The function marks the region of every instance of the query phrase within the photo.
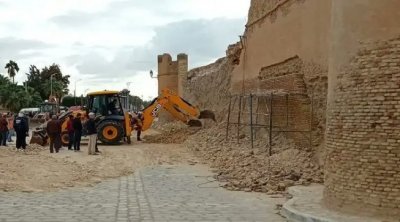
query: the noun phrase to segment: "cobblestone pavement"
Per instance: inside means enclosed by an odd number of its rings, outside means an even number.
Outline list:
[[[45,222],[70,221],[115,221],[119,222],[126,221],[266,221],[271,222],[286,221],[277,214],[276,203],[282,203],[283,199],[273,199],[261,194],[236,192],[228,191],[218,187],[217,183],[208,181],[212,180],[211,175],[204,166],[158,166],[151,168],[147,168],[137,171],[134,175],[104,182],[92,187],[68,189],[56,192],[34,193],[0,193],[0,221],[26,221],[32,222],[41,221]]]

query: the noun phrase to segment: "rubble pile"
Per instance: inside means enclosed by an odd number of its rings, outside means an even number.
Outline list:
[[[224,187],[231,190],[237,190],[263,192],[270,194],[284,193],[289,186],[298,185],[307,185],[311,183],[323,183],[323,171],[316,163],[313,152],[308,149],[297,146],[283,135],[276,135],[272,141],[273,145],[272,153],[269,157],[268,147],[265,138],[260,138],[254,141],[254,149],[251,148],[251,141],[247,136],[243,134],[239,136],[239,144],[237,138],[237,134],[233,133],[226,140],[226,124],[220,124],[207,129],[203,129],[188,139],[184,144],[201,158],[210,163],[212,167],[216,168],[218,175],[215,177],[222,182],[226,182]]]
[[[144,142],[147,143],[154,143],[171,144],[175,143],[176,144],[181,144],[190,136],[196,133],[200,128],[196,127],[189,127],[186,125],[180,122],[171,122],[162,126],[158,126],[156,129],[161,133],[157,134],[149,135],[144,136]]]

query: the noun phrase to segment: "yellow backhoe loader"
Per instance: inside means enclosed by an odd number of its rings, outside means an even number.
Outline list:
[[[66,125],[67,117],[70,115],[76,116],[78,113],[82,113],[82,121],[85,121],[88,112],[92,112],[96,114],[96,125],[98,133],[98,137],[101,142],[105,144],[118,144],[125,139],[129,145],[131,141],[131,136],[133,129],[131,125],[131,118],[128,112],[122,108],[120,92],[116,91],[100,91],[87,94],[88,104],[86,110],[69,111],[62,114],[59,119],[62,123],[62,141],[63,145],[67,145],[69,140]],[[211,119],[215,121],[215,116],[213,112],[208,110],[201,111],[197,108],[177,95],[172,90],[164,89],[159,97],[153,100],[152,103],[143,110],[143,122],[142,131],[146,130],[151,127],[154,120],[162,109],[166,110],[175,118],[191,126],[202,126],[200,119]],[[45,130],[45,124],[34,131],[30,143],[36,143],[41,145],[45,145],[48,139]]]
[[[81,121],[86,122],[88,112],[93,112],[96,116],[95,120],[98,133],[98,139],[104,144],[108,144],[112,145],[117,144],[124,140],[129,144],[132,131],[131,124],[131,120],[128,112],[124,110],[121,104],[121,96],[119,91],[109,91],[105,90],[103,91],[93,92],[88,94],[87,97],[88,102],[87,107],[83,110],[68,111],[60,115],[58,119],[62,122],[62,132],[61,139],[64,146],[68,145],[69,139],[67,131],[67,122],[69,114],[76,117],[78,113],[81,113]],[[45,130],[46,123],[34,130],[30,143],[36,143],[41,145],[45,145],[48,139]]]

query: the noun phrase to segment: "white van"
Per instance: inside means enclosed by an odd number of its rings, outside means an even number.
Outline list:
[[[18,112],[23,113],[26,115],[29,115],[30,114],[34,115],[40,111],[40,109],[38,108],[24,108],[22,109]]]

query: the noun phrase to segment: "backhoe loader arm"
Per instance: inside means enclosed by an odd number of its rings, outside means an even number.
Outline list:
[[[143,110],[143,118],[144,118],[143,122],[142,131],[144,131],[150,128],[155,118],[158,117],[158,114],[166,103],[168,102],[166,99],[162,98],[157,98],[153,100],[152,103]]]
[[[163,89],[161,94],[158,98],[154,99],[150,105],[144,109],[143,114],[144,119],[143,124],[142,130],[144,131],[151,127],[154,118],[158,117],[159,112],[163,108],[171,114],[175,118],[189,125],[196,126],[201,126],[201,122],[197,119],[205,118],[209,118],[215,120],[214,114],[210,111],[206,111],[200,112],[200,110],[174,93],[174,92],[168,89]]]

